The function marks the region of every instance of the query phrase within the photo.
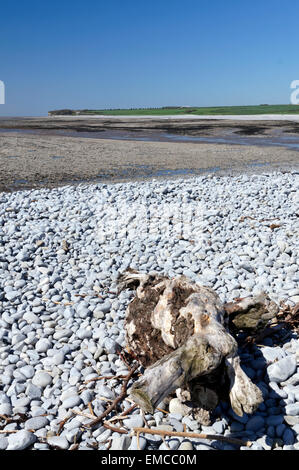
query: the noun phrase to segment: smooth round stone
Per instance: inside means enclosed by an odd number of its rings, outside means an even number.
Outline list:
[[[80,383],[80,376],[78,376],[72,375],[74,376],[70,376],[68,380],[68,381],[70,385],[76,385],[79,381]]]
[[[89,405],[87,404],[92,401],[94,393],[89,390],[84,390],[80,395],[81,399],[85,405]]]
[[[101,307],[95,307],[97,308],[93,311],[93,315],[96,319],[100,320],[98,319],[103,319],[105,318],[105,314],[104,313],[100,308]]]
[[[121,349],[119,344],[111,338],[106,338],[104,341],[104,347],[107,353],[110,354],[114,354]]]
[[[35,345],[35,348],[38,353],[43,353],[47,351],[48,349],[52,347],[52,344],[50,340],[46,338],[42,338],[38,340]]]
[[[64,330],[59,330],[54,333],[53,337],[55,340],[59,340],[63,338],[67,338],[73,335],[73,331],[69,329],[62,329]]]
[[[296,359],[296,355],[290,355],[268,366],[267,369],[268,376],[270,381],[278,383],[285,381],[291,376],[295,373],[297,366]]]
[[[37,437],[32,433],[24,429],[19,431],[15,433],[10,434],[8,437],[8,443],[7,450],[23,450],[34,444],[37,439]]]
[[[8,445],[8,441],[7,437],[0,437],[0,451],[3,450],[5,450],[6,449]]]
[[[190,451],[194,450],[193,447],[192,443],[189,441],[183,441],[178,448],[178,450],[183,451]]]
[[[12,381],[12,379],[13,379],[11,375],[5,374],[3,374],[1,378],[2,383],[5,385],[9,385]]]
[[[109,312],[111,308],[111,302],[109,300],[105,300],[104,303],[103,303],[99,305],[99,309],[105,314]]]
[[[61,396],[61,401],[63,401],[67,398],[73,396],[78,395],[78,392],[77,387],[73,386],[72,386],[62,391]]]
[[[65,359],[65,354],[63,350],[60,350],[59,352],[55,354],[52,358],[52,361],[54,365],[60,365],[64,363]]]
[[[104,351],[104,349],[100,347],[101,348],[97,348],[94,354],[94,359],[96,360],[100,358],[100,355],[101,357]]]
[[[48,444],[44,443],[42,443],[36,442],[33,447],[34,449],[39,450],[49,450],[49,448]]]
[[[19,356],[16,354],[9,354],[8,357],[9,363],[12,364],[16,364],[19,360]]]
[[[93,409],[96,416],[100,416],[104,411],[105,409],[102,400],[94,400],[93,403]]]
[[[267,429],[267,435],[271,438],[275,437],[276,433],[275,427],[273,426],[268,426]]]
[[[119,436],[121,437],[117,437],[115,436],[112,440],[112,444],[110,449],[111,451],[120,450],[127,450],[129,447],[131,443],[131,437],[124,435]]]
[[[38,399],[41,397],[42,393],[41,387],[38,386],[33,384],[34,383],[29,383],[26,388],[25,392],[27,396],[31,399]]]
[[[82,401],[80,396],[76,395],[74,395],[65,399],[62,403],[62,407],[66,409],[71,408],[72,408],[79,405]]]
[[[285,409],[285,413],[286,415],[295,416],[299,415],[299,402],[297,402],[295,403],[286,405]]]
[[[184,429],[184,427],[182,423],[176,419],[174,418],[169,418],[169,421],[171,425],[174,429],[174,430],[178,432],[182,432]]]
[[[40,323],[41,321],[39,317],[35,314],[33,312],[27,311],[23,316],[23,317],[27,322],[27,323],[31,325],[31,324]]]
[[[52,436],[50,437],[48,437],[47,441],[50,446],[54,446],[64,450],[68,449],[70,444],[69,443],[65,436]]]
[[[27,380],[26,377],[22,374],[21,374],[19,370],[15,369],[13,372],[13,376],[15,380],[14,382],[17,382],[19,386],[20,384],[21,383],[27,382],[25,381]],[[16,386],[18,385],[16,384],[15,384]]]
[[[171,450],[175,450],[179,447],[180,443],[179,439],[173,438],[169,438],[171,439],[166,439],[165,442],[164,442],[159,446],[159,450],[169,450],[169,447]]]
[[[76,332],[78,333],[77,334],[78,338],[82,339],[82,340],[86,338],[91,338],[92,336],[92,332],[91,330],[81,329],[80,330]]]
[[[279,387],[278,383],[274,382],[269,382],[269,388],[273,389],[270,392],[269,396],[273,398],[277,399],[277,397],[281,397],[282,399],[286,399],[288,396],[287,392],[282,388]]]
[[[46,410],[41,406],[37,405],[33,405],[34,401],[32,401],[31,404],[31,416],[33,417],[37,417],[42,415],[46,413]]]
[[[91,311],[88,308],[82,307],[77,310],[77,312],[79,317],[83,319],[84,319],[91,315]]]
[[[3,403],[11,403],[11,399],[8,395],[7,397],[7,394],[1,391],[0,394],[0,401],[1,405]]]
[[[283,424],[284,417],[281,415],[273,415],[266,418],[266,422],[268,426],[276,426],[281,424],[282,422]]]
[[[26,397],[22,397],[20,398],[19,398],[12,403],[14,407],[26,407],[28,406],[30,402],[30,398]]]
[[[38,352],[32,349],[27,349],[26,352],[26,354],[30,360],[31,364],[32,364],[36,365],[39,361],[40,358]]]
[[[33,377],[35,373],[35,370],[33,366],[28,365],[23,367],[22,367],[18,370],[28,379],[29,379]]]
[[[12,343],[12,347],[13,346],[22,341],[27,338],[26,337],[24,334],[15,334],[14,336],[13,334],[11,345]]]
[[[174,398],[170,400],[169,405],[169,412],[173,414],[179,414],[182,416],[184,416],[188,414],[190,410],[190,408],[185,405],[177,398]]]
[[[39,370],[41,371],[37,371],[32,379],[32,384],[38,386],[36,387],[40,387],[44,388],[48,385],[52,383],[53,378],[52,377],[48,372]]]
[[[242,416],[238,416],[232,409],[228,408],[228,412],[229,414],[234,420],[240,422],[238,423],[246,424],[249,418],[249,416],[245,413],[244,412]],[[223,407],[223,404],[222,405]]]
[[[182,421],[180,420],[184,417],[179,413],[170,413],[167,415],[169,420],[174,419],[176,419],[178,421]]]
[[[17,289],[19,289],[25,286],[26,285],[26,281],[22,279],[18,279],[20,280],[16,280],[15,284],[14,282],[14,287]]]
[[[131,442],[130,446],[129,446],[128,450],[143,450],[145,449],[147,444],[147,440],[144,437],[140,436],[139,435],[139,439],[137,442],[137,437],[135,436],[133,436]],[[139,448],[138,446],[139,443]]]
[[[216,282],[217,278],[217,276],[215,272],[211,269],[207,269],[209,268],[205,269],[200,273],[200,277],[202,277],[205,281],[213,283]]]
[[[276,427],[276,435],[279,437],[281,437],[286,429],[286,425],[282,423],[283,424],[281,424],[277,426]]]
[[[291,429],[287,428],[284,432],[282,438],[285,445],[293,445],[295,442],[295,437],[293,431]]]
[[[196,420],[190,419],[190,417],[186,416],[182,419],[182,423],[186,424],[192,431],[197,431],[199,429],[200,425]]]
[[[100,396],[110,399],[115,399],[115,395],[114,391],[113,391],[108,387],[105,385],[101,384],[97,387],[96,392],[96,393],[99,397]]]
[[[284,417],[284,421],[289,425],[293,427],[294,426],[299,425],[299,415],[285,415]]]
[[[9,301],[13,301],[20,297],[22,295],[20,291],[17,291],[11,290],[5,293],[6,300],[7,299]]]
[[[141,415],[132,415],[130,418],[123,420],[124,427],[125,426],[131,429],[131,428],[138,427],[142,427],[144,423],[143,419]]]
[[[263,418],[260,416],[255,416],[251,418],[250,417],[246,424],[245,428],[247,429],[245,430],[253,431],[255,432],[261,429],[265,426],[265,422]]]
[[[68,441],[68,442],[73,443],[75,439],[77,441],[80,436],[82,435],[82,431],[81,431],[78,426],[77,428],[74,428],[65,433],[65,436]]]
[[[244,428],[244,424],[241,423],[236,421],[232,421],[231,426],[230,424],[230,428],[231,432],[239,432],[243,430]]]
[[[46,417],[42,416],[38,416],[28,419],[25,423],[25,429],[30,430],[30,429],[37,430],[45,427],[49,422],[49,421]]]
[[[10,403],[4,403],[0,404],[0,415],[4,415],[9,416],[12,414],[12,407]]]

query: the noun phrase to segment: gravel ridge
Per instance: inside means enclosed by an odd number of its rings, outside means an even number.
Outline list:
[[[122,434],[98,425],[92,429],[82,427],[91,420],[79,413],[90,414],[90,402],[94,414],[98,417],[121,391],[121,379],[92,380],[99,376],[127,375],[128,369],[117,353],[125,345],[124,322],[126,308],[134,293],[127,291],[117,294],[116,283],[118,275],[129,267],[143,271],[156,271],[172,276],[183,274],[200,283],[214,288],[223,301],[264,291],[276,302],[284,301],[292,305],[299,302],[298,224],[299,174],[273,172],[231,177],[208,175],[193,178],[163,181],[157,180],[133,183],[83,185],[0,194],[0,416],[0,430],[11,431],[0,435],[0,450],[69,448],[76,446],[80,449],[149,449],[193,450],[236,449],[231,444],[200,439],[172,438],[143,434],[138,442],[130,433],[133,427],[142,426],[145,420],[150,427],[179,431],[183,429],[248,439],[253,442],[251,450],[299,449],[299,341],[294,332],[284,339],[275,335],[252,347],[251,352],[241,351],[242,367],[263,392],[264,401],[254,415],[237,417],[227,403],[219,403],[210,426],[201,426],[175,399],[161,404],[168,414],[158,410],[152,415],[142,415],[139,409],[133,410],[122,423],[128,434]],[[125,400],[123,405],[126,410],[133,404]]]

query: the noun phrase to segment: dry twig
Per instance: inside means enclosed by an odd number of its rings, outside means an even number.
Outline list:
[[[170,412],[163,409],[157,407],[156,409],[159,411],[160,411],[166,414],[170,414],[168,413]]]
[[[85,417],[85,418],[94,419],[94,415],[92,414],[86,413],[79,410],[72,409],[71,412],[77,415],[79,415]]]
[[[164,437],[166,436],[175,437],[198,438],[212,440],[217,440],[230,443],[237,446],[245,446],[250,447],[252,443],[249,441],[243,441],[239,439],[232,438],[225,436],[215,435],[211,435],[202,433],[184,432],[168,431],[156,429],[151,429],[145,428],[137,427],[133,429],[133,433],[137,433],[137,441],[140,433],[149,434],[156,434]]]
[[[128,414],[138,406],[135,404],[134,404],[126,410],[121,413],[120,415],[114,416],[108,420],[109,424],[111,421],[111,423],[115,421],[125,419]]]
[[[0,434],[13,433],[15,433],[19,431],[20,430],[0,430]]]
[[[124,375],[119,375],[117,376],[104,376],[94,377],[85,381],[84,380],[84,384],[86,384],[95,381],[101,380],[122,379],[127,377]]]
[[[68,416],[61,421],[59,425],[58,431],[57,432],[57,436],[59,436],[65,424],[70,418],[71,417],[73,416],[71,415],[69,416]]]
[[[123,434],[128,434],[128,431],[125,429],[120,428],[118,427],[114,427],[109,424],[107,423],[109,422],[104,422],[103,425],[104,427],[113,431],[114,432],[120,433]]]
[[[91,428],[98,424],[105,417],[113,410],[115,409],[119,402],[125,398],[126,396],[127,390],[127,386],[129,381],[139,366],[139,364],[135,364],[131,369],[125,379],[123,383],[121,393],[102,414],[91,422],[91,423],[84,425],[86,427]]]
[[[96,417],[96,416],[93,410],[91,402],[89,402],[88,405],[88,407],[92,416]]]
[[[138,406],[134,403],[133,405],[124,411],[122,412],[120,416],[122,417],[127,415]]]

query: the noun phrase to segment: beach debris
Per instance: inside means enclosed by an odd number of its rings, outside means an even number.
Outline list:
[[[275,228],[280,228],[281,226],[281,224],[276,224],[274,223],[272,224],[268,227],[272,230],[277,229]]]
[[[281,305],[281,309],[278,313],[277,318],[279,322],[288,326],[298,333],[299,333],[299,303],[296,303],[293,307],[288,304],[282,303]]]
[[[238,447],[244,446],[251,447],[252,443],[251,441],[243,441],[240,439],[233,438],[231,437],[213,434],[210,435],[205,433],[187,432],[181,432],[171,431],[159,429],[153,429],[138,427],[133,428],[133,436],[136,432],[137,439],[139,439],[140,434],[161,435],[159,436],[179,437],[195,439],[206,439],[211,441],[216,440],[229,443]]]
[[[128,383],[139,367],[139,363],[136,363],[130,368],[129,372],[125,378],[122,385],[121,393],[116,397],[105,411],[99,416],[94,419],[89,423],[85,426],[89,428],[93,427],[99,423],[114,410],[115,410],[117,406],[121,401],[125,399],[127,395],[127,391]]]
[[[229,398],[233,411],[239,416],[253,413],[261,403],[263,399],[261,390],[256,386],[241,368],[237,339],[238,333],[259,334],[276,321],[276,317],[281,308],[263,293],[257,296],[237,299],[233,302],[223,304],[217,294],[212,288],[202,286],[185,277],[171,278],[155,273],[142,273],[129,269],[118,278],[119,291],[128,288],[137,292],[127,308],[125,328],[128,349],[145,369],[143,374],[131,387],[129,396],[145,412],[152,413],[163,399],[175,393],[182,403],[193,402],[199,420],[207,422],[209,413],[214,410],[220,400]]]
[[[61,248],[67,253],[69,251],[70,247],[68,242],[64,239],[63,239],[61,244]]]
[[[257,331],[267,326],[276,316],[280,310],[279,306],[273,301],[263,292],[255,296],[242,298],[238,298],[231,302],[224,304],[224,308],[228,316],[229,324],[230,329],[234,327],[238,330]]]

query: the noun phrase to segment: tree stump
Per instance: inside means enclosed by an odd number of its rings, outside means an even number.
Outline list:
[[[216,407],[220,399],[229,398],[232,408],[237,415],[242,416],[244,412],[249,414],[254,412],[262,401],[262,393],[241,368],[237,342],[230,330],[234,331],[245,328],[255,329],[269,321],[279,310],[278,306],[264,295],[243,299],[224,305],[215,291],[208,287],[201,286],[183,276],[172,279],[155,273],[143,274],[130,269],[119,277],[118,283],[120,291],[127,288],[136,290],[136,295],[127,307],[125,327],[128,348],[145,368],[144,375],[131,386],[130,398],[146,412],[153,413],[157,405],[166,397],[174,392],[187,391],[186,397],[192,400],[200,408],[209,412]]]

